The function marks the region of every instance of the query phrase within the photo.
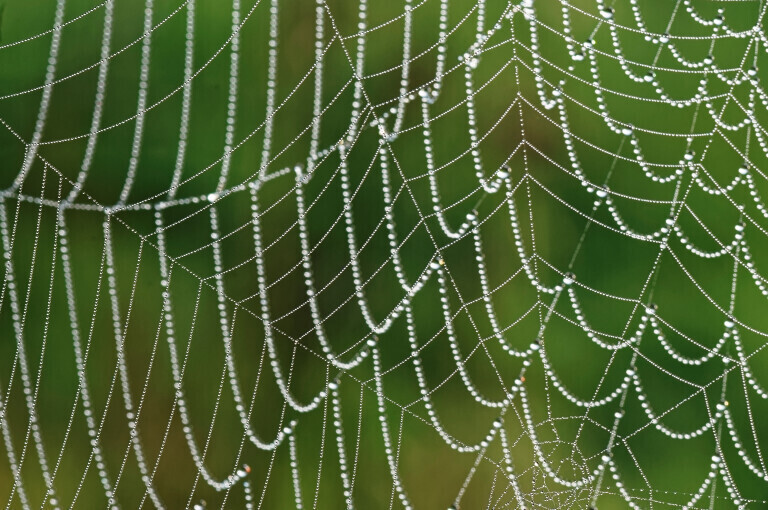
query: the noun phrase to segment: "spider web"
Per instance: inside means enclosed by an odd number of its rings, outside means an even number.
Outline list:
[[[0,428],[5,459],[0,468],[5,507],[310,508],[759,508],[766,504],[767,471],[762,448],[768,391],[762,386],[768,283],[760,268],[766,246],[765,166],[768,149],[763,121],[768,103],[760,68],[767,47],[763,1],[588,2],[423,0],[296,3],[233,0],[231,7],[194,0],[179,3],[106,1],[84,7],[59,0],[44,15],[18,3],[3,4],[0,134],[4,165],[0,213],[4,274],[0,298],[1,349]]]

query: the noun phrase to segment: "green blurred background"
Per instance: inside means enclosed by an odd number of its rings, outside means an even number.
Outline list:
[[[530,22],[517,10],[512,22],[500,18],[507,4],[490,0],[485,6],[486,27],[501,26],[487,42],[473,75],[481,156],[487,175],[509,164],[526,250],[542,283],[553,287],[569,269],[577,276],[578,294],[592,328],[618,337],[634,331],[640,319],[635,303],[656,303],[671,344],[687,357],[705,353],[682,335],[711,348],[721,336],[734,274],[733,258],[703,259],[688,252],[674,236],[660,258],[658,245],[620,235],[604,206],[588,221],[594,198],[573,175],[557,109],[543,109],[534,80]],[[248,480],[262,509],[295,506],[287,443],[271,455],[246,442],[238,462],[243,433],[226,380],[217,406],[225,360],[217,304],[208,202],[201,201],[163,209],[168,255],[177,262],[170,287],[180,351],[191,345],[184,385],[197,442],[203,445],[216,408],[206,465],[221,479],[248,463]],[[9,219],[18,216],[12,259],[20,297],[30,296],[23,334],[33,383],[43,362],[36,407],[50,464],[66,442],[54,485],[61,505],[96,509],[107,501],[93,465],[87,468],[90,446],[77,381],[63,270],[55,253],[56,208],[14,198],[4,199]],[[259,189],[271,312],[283,334],[276,334],[277,351],[298,401],[306,402],[339,376],[347,454],[356,464],[353,497],[358,508],[399,506],[383,448],[370,360],[342,376],[322,359],[306,299],[296,216],[295,180],[291,171]],[[199,482],[176,411],[164,446],[163,436],[172,411],[174,391],[163,321],[157,238],[152,210],[116,212],[112,223],[118,293],[134,402],[148,381],[138,427],[150,467],[163,447],[154,484],[168,509],[205,501],[208,507],[242,508],[246,503],[242,483],[224,495]],[[448,1],[447,71],[441,95],[430,109],[439,188],[448,222],[455,227],[472,210],[478,211],[494,306],[503,329],[534,308],[505,334],[521,350],[536,338],[553,296],[537,293],[520,269],[503,193],[488,194],[479,189],[469,148],[464,67],[456,63],[476,39],[478,8],[472,0]],[[231,338],[240,386],[248,401],[258,380],[251,427],[266,440],[295,418],[300,484],[306,507],[337,508],[345,506],[330,407],[300,415],[284,405],[265,356],[248,192],[237,192],[218,201],[222,253],[226,294],[239,303]],[[390,145],[394,190],[408,180],[393,209],[407,276],[413,282],[438,250],[455,286],[449,294],[457,337],[473,381],[489,399],[499,399],[521,371],[521,360],[507,356],[494,339],[483,302],[471,236],[455,242],[443,234],[432,209],[418,99],[407,106],[402,133]],[[613,119],[633,126],[646,160],[668,176],[689,148],[720,186],[730,182],[745,158],[754,169],[765,168],[766,157],[752,131],[716,131],[705,104],[674,108],[660,101],[653,86],[628,80],[614,55],[610,33],[594,1],[571,2],[572,38],[580,44],[593,36],[605,104]],[[566,50],[561,2],[534,0],[545,93],[561,82],[580,166],[591,183],[607,183],[624,220],[641,233],[657,230],[668,216],[676,185],[651,182],[636,163],[628,137],[611,132],[600,115],[589,61],[574,61]],[[38,157],[20,186],[22,195],[57,201],[68,194],[81,166],[93,114],[104,17],[104,5],[84,0],[66,0],[65,21],[94,10],[62,28],[55,84]],[[105,288],[98,289],[103,256],[103,211],[65,211],[81,334],[91,338],[86,372],[96,413],[106,413],[101,439],[111,480],[126,462],[117,492],[120,508],[136,508],[145,496],[118,386],[107,403],[116,361],[112,316]],[[678,508],[700,487],[719,442],[732,479],[750,508],[766,508],[767,485],[747,470],[724,429],[687,441],[672,440],[653,429],[630,389],[613,456],[627,488],[640,508]],[[454,502],[477,457],[449,449],[428,421],[412,366],[403,317],[379,338],[389,427],[398,443],[398,470],[415,508],[446,508]],[[651,404],[670,428],[686,432],[702,425],[724,391],[745,451],[755,460],[765,440],[766,405],[733,369],[722,385],[725,364],[718,358],[691,368],[672,360],[652,334],[644,335],[636,364]],[[51,29],[57,2],[0,0],[0,189],[9,189],[20,170],[39,112],[51,34],[12,44]],[[178,198],[205,196],[216,189],[224,153],[233,5],[217,0],[196,0],[192,92],[189,135]],[[158,0],[154,8],[149,73],[148,103],[136,180],[127,203],[158,203],[170,187],[179,142],[187,7],[177,2]],[[117,0],[101,131],[80,204],[115,205],[127,174],[135,125],[145,4],[136,0]],[[370,336],[354,298],[336,150],[318,166],[305,188],[312,265],[325,327],[337,352]],[[277,100],[269,174],[308,161],[314,81],[315,3],[305,0],[279,1]],[[606,450],[617,404],[585,411],[561,397],[535,358],[525,377],[541,449],[565,479],[593,470]],[[362,130],[347,160],[352,185],[359,188],[352,205],[366,298],[379,321],[404,297],[389,256],[376,128]],[[269,3],[243,1],[240,45],[235,137],[227,188],[252,180],[260,170],[266,112]],[[422,358],[439,416],[450,432],[469,444],[481,440],[498,412],[476,404],[459,378],[446,335],[437,284],[433,278],[413,301]],[[606,396],[620,382],[633,354],[628,348],[613,354],[594,345],[577,325],[567,297],[560,296],[544,331],[546,353],[560,381],[583,399]],[[686,173],[680,181],[687,205],[677,222],[695,244],[709,251],[729,243],[741,215],[735,204],[745,204],[746,238],[758,271],[767,271],[765,221],[743,184],[726,197],[705,194]],[[340,41],[326,13],[324,62],[320,148],[332,147],[347,132],[353,97],[351,58],[355,55],[359,3],[351,0],[327,1]],[[729,124],[743,119],[753,84],[729,85],[714,74],[688,70],[638,30],[617,29],[623,54],[639,76],[654,65],[657,80],[671,98],[691,98],[705,76],[711,106]],[[765,61],[765,47],[747,38],[711,37],[712,28],[695,23],[681,1],[637,0],[649,32],[687,36],[674,42],[691,62],[710,56],[729,78]],[[363,87],[378,117],[395,105],[401,78],[404,3],[386,1],[369,4]],[[0,308],[0,387],[14,451],[27,451],[20,471],[32,508],[44,504],[45,487],[34,446],[24,439],[29,421],[19,369],[10,298]],[[590,489],[566,489],[548,478],[535,460],[518,398],[504,417],[519,485],[530,508],[586,508],[593,500]],[[479,460],[460,502],[462,508],[517,508],[513,492],[496,467],[502,453],[497,439]],[[440,1],[427,0],[414,7],[409,91],[434,80]],[[768,325],[763,297],[742,265],[738,270],[734,317],[759,333],[739,328],[748,354],[762,347]],[[740,31],[761,23],[762,1],[691,3],[708,20],[722,10],[727,26]],[[21,509],[9,462],[0,461],[0,500]],[[733,508],[720,476],[695,508]],[[600,509],[627,507],[608,475],[596,500]],[[615,23],[636,28],[629,1],[614,3]],[[761,351],[749,360],[759,380],[768,366],[768,356]],[[765,176],[753,170],[758,191],[766,195]],[[766,108],[758,102],[751,113],[760,125]]]

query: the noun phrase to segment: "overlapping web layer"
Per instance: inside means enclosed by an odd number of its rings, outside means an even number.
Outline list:
[[[104,506],[113,507],[404,508],[758,508],[765,504],[764,419],[768,394],[761,380],[766,332],[765,226],[766,96],[759,71],[766,52],[763,2],[576,3],[530,0],[513,3],[407,0],[400,6],[335,1],[298,6],[276,0],[234,1],[227,12],[197,0],[170,6],[149,1],[135,10],[110,0],[81,11],[57,0],[53,28],[0,46],[11,63],[26,51],[41,55],[42,68],[3,81],[3,150],[6,155],[0,222],[5,267],[0,308],[4,339],[0,423],[6,460],[0,473],[8,508]],[[90,33],[91,60],[63,52],[84,33]]]

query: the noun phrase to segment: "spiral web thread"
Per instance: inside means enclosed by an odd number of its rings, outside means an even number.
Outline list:
[[[6,459],[3,474],[8,508],[92,506],[351,507],[626,508],[758,508],[765,504],[768,473],[761,447],[767,396],[758,368],[768,329],[761,316],[768,283],[759,268],[768,212],[760,196],[768,147],[760,118],[768,104],[758,66],[768,50],[762,2],[670,2],[661,15],[647,2],[466,2],[410,0],[379,20],[366,0],[353,5],[320,1],[311,6],[313,56],[295,83],[280,83],[280,68],[297,50],[281,35],[296,7],[277,0],[232,1],[231,29],[207,60],[196,61],[195,47],[205,30],[198,0],[167,8],[145,0],[141,35],[122,48],[113,41],[121,6],[108,0],[73,16],[64,0],[56,0],[53,29],[0,46],[7,53],[46,40],[48,57],[41,85],[2,91],[2,102],[40,96],[31,134],[1,118],[8,141],[23,153],[20,168],[6,165],[0,224],[5,265],[0,307],[7,357],[3,362],[0,422]],[[229,77],[216,76],[227,92],[217,158],[191,161],[196,85],[222,60]],[[634,285],[620,294],[575,271],[597,230],[607,252],[627,242],[643,269],[634,276],[632,260],[621,261]],[[96,81],[88,130],[45,137],[62,85],[81,76]],[[111,66],[132,48],[139,50],[135,114],[105,123]],[[153,43],[173,21],[184,25],[183,76],[161,94],[153,93]],[[259,76],[266,83],[261,118],[241,129],[250,84],[241,79],[253,48],[242,41],[252,24],[268,31]],[[69,31],[97,17],[101,33],[99,60],[63,74],[57,65]],[[161,113],[179,119],[171,166],[143,167],[155,142],[144,133]],[[127,126],[130,149],[124,171],[97,165],[98,139]],[[45,418],[44,399],[59,371],[70,374],[64,414]],[[680,314],[653,298],[682,281],[699,297]],[[373,37],[389,30],[401,35],[387,50],[400,61],[383,68],[368,59]],[[77,166],[64,169],[48,151],[70,144],[84,148]],[[293,131],[281,124],[281,113],[299,101],[313,113]],[[103,203],[95,176],[118,173],[122,180],[110,202]],[[662,467],[674,464],[694,481],[670,484]],[[84,230],[90,229],[94,263],[80,264]],[[568,351],[601,353],[582,367],[568,362]],[[191,379],[202,379],[214,389],[197,405]],[[52,344],[64,343],[69,358],[45,357]],[[164,183],[154,191],[138,182],[152,172]],[[717,324],[687,335],[685,328],[698,320]],[[341,265],[328,276],[326,248]],[[622,188],[621,176],[630,173],[641,183]],[[385,494],[367,487],[384,476]],[[663,114],[635,116],[638,105]],[[256,145],[248,164],[236,158]],[[448,122],[460,138],[441,134]],[[280,129],[295,133],[277,143]],[[557,228],[570,233],[550,239]]]

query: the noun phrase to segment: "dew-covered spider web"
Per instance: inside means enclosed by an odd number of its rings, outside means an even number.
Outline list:
[[[768,58],[764,0],[231,0],[52,0],[32,3],[0,0],[0,233],[4,265],[0,301],[0,501],[7,508],[489,508],[704,509],[768,507],[768,353],[768,211],[762,197],[768,194],[768,95],[762,85]]]

